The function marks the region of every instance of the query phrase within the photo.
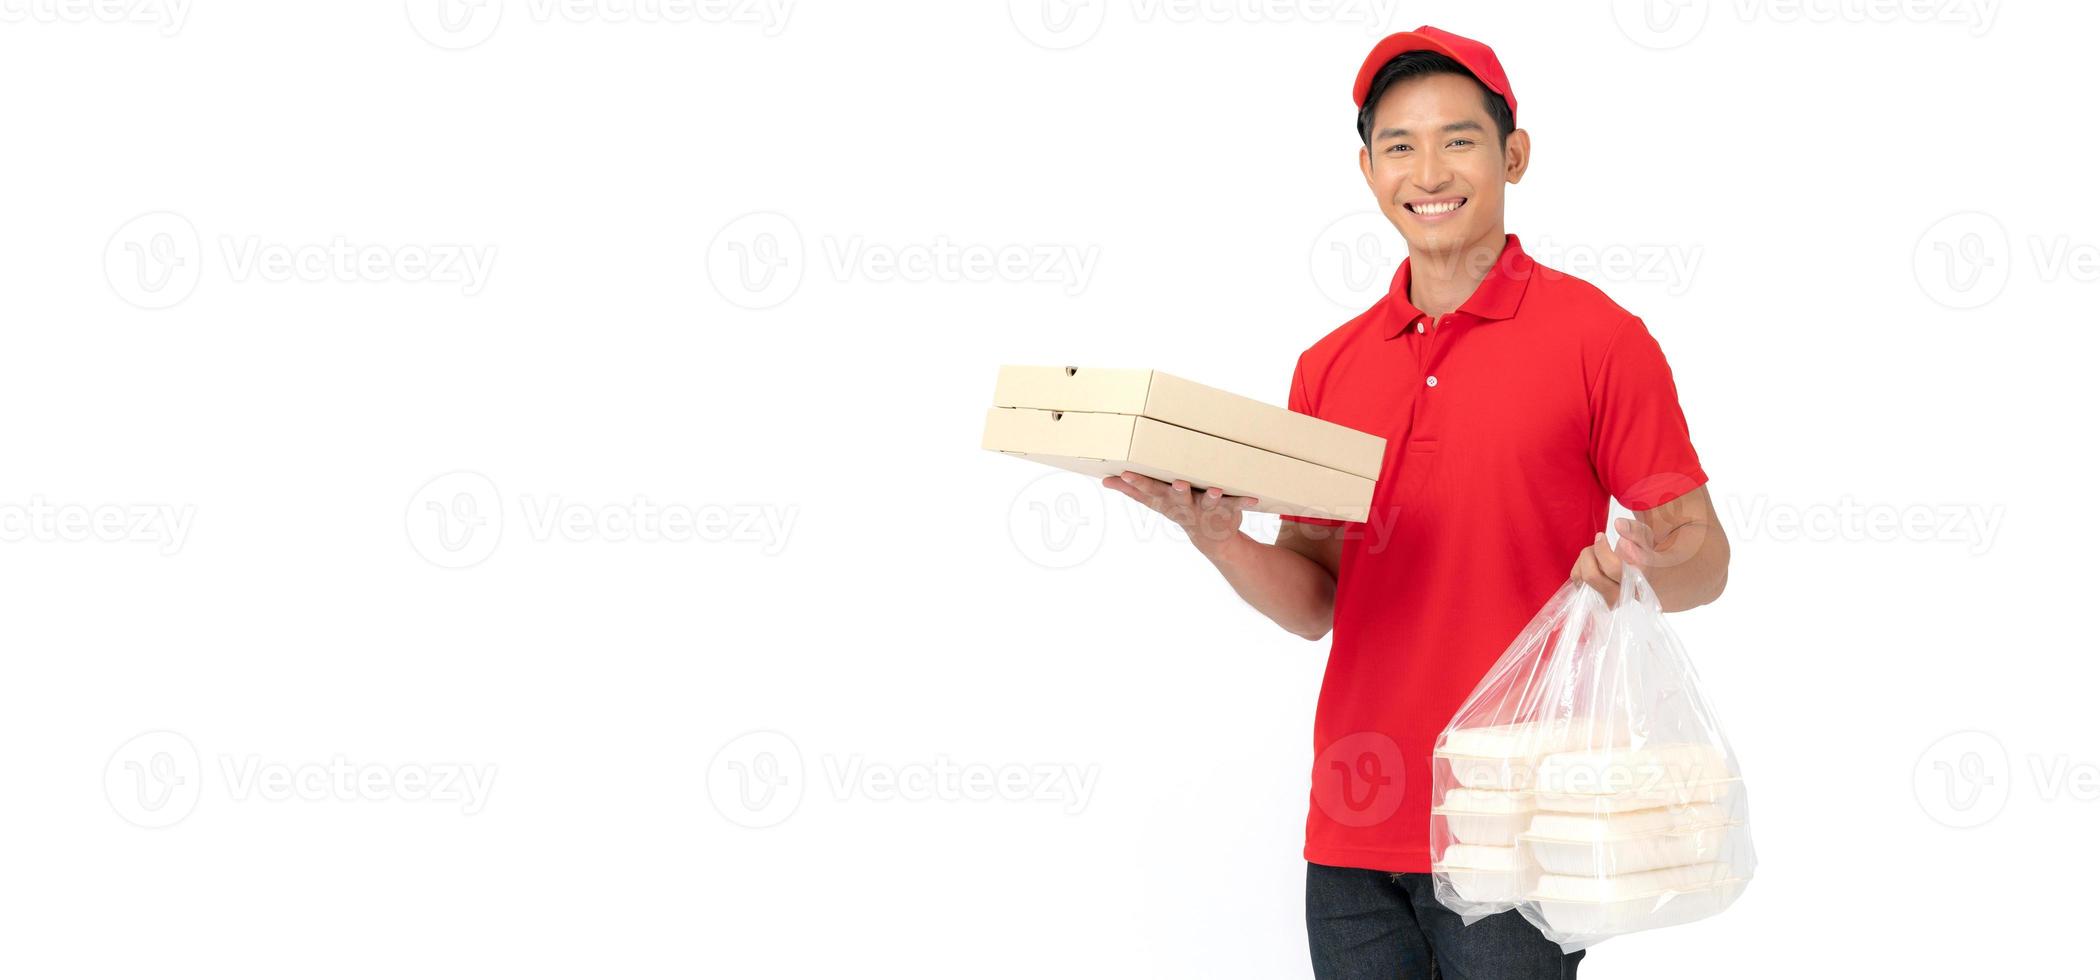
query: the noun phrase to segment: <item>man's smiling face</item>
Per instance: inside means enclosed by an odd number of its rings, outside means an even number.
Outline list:
[[[1370,128],[1370,144],[1360,153],[1364,175],[1384,214],[1405,237],[1412,255],[1425,256],[1450,253],[1491,238],[1498,252],[1501,241],[1505,184],[1519,180],[1528,162],[1528,135],[1518,129],[1503,143],[1487,111],[1481,86],[1470,78],[1452,74],[1434,74],[1404,80],[1386,90],[1375,107]]]

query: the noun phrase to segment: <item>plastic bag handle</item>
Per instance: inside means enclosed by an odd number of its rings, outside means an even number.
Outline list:
[[[1614,612],[1630,604],[1638,604],[1646,607],[1649,612],[1658,615],[1662,613],[1659,600],[1654,593],[1653,587],[1637,566],[1631,562],[1622,562],[1622,573],[1620,583],[1620,594]]]

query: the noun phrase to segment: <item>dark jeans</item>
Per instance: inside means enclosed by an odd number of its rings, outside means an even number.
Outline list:
[[[1435,898],[1431,874],[1405,874],[1308,864],[1306,899],[1307,927],[1314,973],[1318,980],[1429,980],[1573,980],[1585,950],[1566,955],[1514,910],[1483,918],[1468,926]]]

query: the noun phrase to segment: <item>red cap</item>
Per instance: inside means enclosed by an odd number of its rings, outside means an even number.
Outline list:
[[[1357,106],[1362,108],[1374,78],[1386,62],[1401,54],[1413,51],[1431,51],[1450,57],[1468,70],[1487,88],[1505,98],[1514,119],[1517,104],[1502,66],[1492,49],[1480,42],[1425,25],[1413,31],[1393,34],[1378,42],[1363,63],[1356,78],[1353,97]]]

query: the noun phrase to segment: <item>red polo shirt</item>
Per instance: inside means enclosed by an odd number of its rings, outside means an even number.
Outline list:
[[[1338,574],[1332,644],[1317,709],[1314,766],[1305,858],[1314,863],[1402,872],[1430,871],[1431,755],[1436,737],[1495,660],[1567,576],[1580,552],[1605,527],[1612,497],[1633,511],[1653,508],[1705,483],[1663,354],[1642,323],[1587,282],[1533,263],[1511,234],[1495,267],[1462,306],[1434,322],[1409,302],[1410,265],[1403,261],[1385,298],[1305,351],[1297,362],[1288,407],[1388,439],[1369,521],[1347,525]]]

